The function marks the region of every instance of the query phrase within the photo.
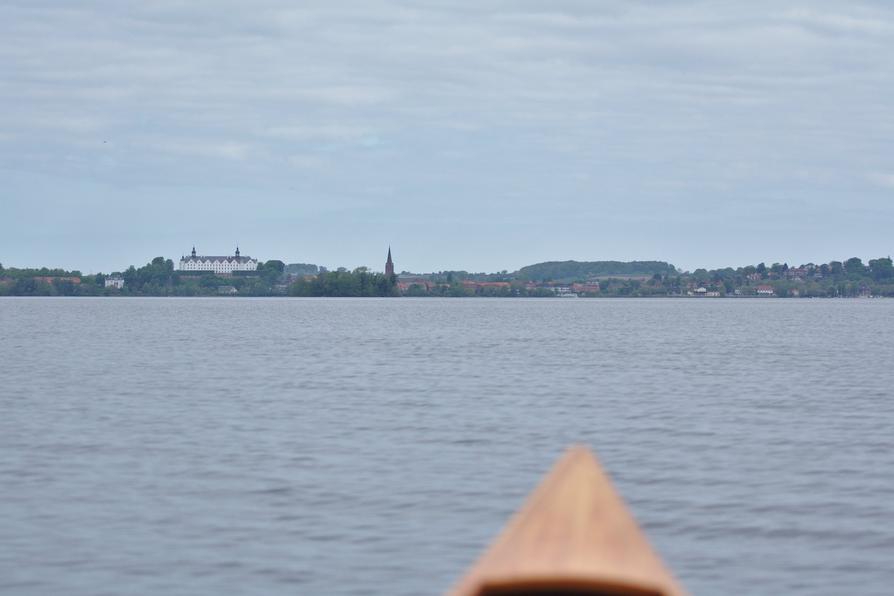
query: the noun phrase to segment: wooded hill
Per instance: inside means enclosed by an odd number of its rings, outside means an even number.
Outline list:
[[[650,277],[656,274],[665,275],[671,275],[677,273],[676,268],[667,262],[657,261],[633,261],[629,262],[611,261],[597,261],[581,262],[570,260],[568,261],[553,261],[540,263],[524,267],[515,272],[512,277],[523,280],[536,281],[572,281],[603,277],[630,277],[635,276]]]

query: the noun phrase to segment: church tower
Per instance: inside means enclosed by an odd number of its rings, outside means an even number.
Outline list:
[[[389,246],[387,258],[385,266],[385,275],[389,277],[394,276],[394,265],[392,259],[390,246]]]

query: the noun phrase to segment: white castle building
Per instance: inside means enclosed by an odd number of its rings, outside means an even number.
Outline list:
[[[234,256],[197,256],[194,246],[190,256],[181,257],[179,268],[182,271],[211,271],[217,274],[230,274],[235,271],[255,271],[258,267],[258,260],[250,257],[240,256],[239,248],[237,247]]]

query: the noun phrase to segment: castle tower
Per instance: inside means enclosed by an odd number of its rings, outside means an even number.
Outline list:
[[[235,257],[237,257],[237,259],[240,255],[240,251],[237,245],[235,252]]]
[[[194,245],[192,248],[191,256],[194,258],[196,257],[196,250]]]
[[[385,275],[390,277],[394,275],[394,265],[392,259],[390,246],[389,246],[387,258],[385,266]]]

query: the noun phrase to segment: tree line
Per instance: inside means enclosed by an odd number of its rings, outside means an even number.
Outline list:
[[[172,259],[157,257],[141,267],[132,266],[117,275],[124,278],[124,288],[105,287],[106,274],[83,275],[80,271],[48,268],[5,268],[0,263],[0,296],[209,296],[213,295],[335,297],[445,296],[542,297],[556,296],[560,284],[590,283],[583,296],[680,296],[703,290],[721,296],[755,296],[760,288],[771,288],[774,295],[782,297],[815,297],[894,296],[894,265],[890,257],[871,259],[865,263],[858,257],[821,264],[808,263],[791,268],[787,263],[759,264],[742,267],[682,272],[663,262],[640,262],[634,267],[599,266],[572,262],[544,263],[537,275],[554,266],[553,274],[562,278],[533,281],[517,273],[473,274],[462,271],[449,271],[412,277],[422,281],[398,283],[398,278],[370,271],[366,268],[329,270],[313,265],[297,264],[291,269],[302,274],[289,273],[281,260],[270,260],[260,265],[256,272],[235,272],[232,276],[217,276],[210,272],[187,272],[175,270]],[[648,275],[619,274],[594,276],[595,271],[603,272],[612,267],[616,270],[632,271],[643,267],[642,263],[654,265],[661,270]],[[470,281],[502,282],[498,284],[463,284]]]
[[[341,268],[335,271],[324,271],[314,276],[303,277],[294,282],[289,288],[289,295],[300,297],[386,297],[399,295],[396,276],[370,272],[365,266],[351,271]]]
[[[175,270],[173,260],[157,256],[144,266],[138,267],[131,266],[123,272],[117,273],[124,281],[124,288],[104,287],[108,275],[101,273],[86,276],[76,270],[52,269],[4,268],[0,263],[0,295],[23,296],[208,296],[221,294],[221,288],[234,288],[239,295],[256,296],[267,296],[286,293],[281,279],[285,265],[279,260],[268,261],[259,266],[258,270],[247,275],[235,275],[231,277],[217,276],[210,272],[187,272]]]

